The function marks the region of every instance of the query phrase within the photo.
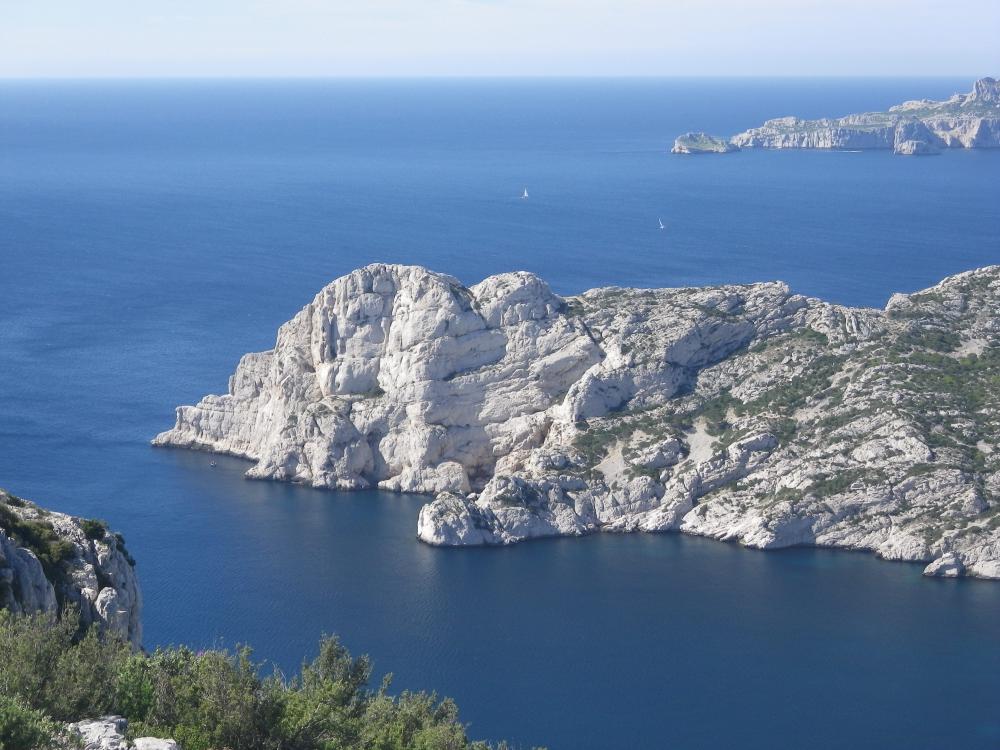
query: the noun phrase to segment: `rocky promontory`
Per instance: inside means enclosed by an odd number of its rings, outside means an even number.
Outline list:
[[[125,547],[121,535],[109,530],[103,522],[75,517],[47,510],[0,489],[0,608],[17,613],[47,612],[57,616],[66,605],[77,608],[82,626],[96,625],[129,641],[137,648],[141,645],[142,630],[141,617],[142,597],[134,570],[134,562]]]
[[[958,274],[923,292],[894,296],[885,309],[850,308],[799,295],[780,282],[681,289],[601,288],[563,299],[532,273],[506,273],[467,288],[453,277],[410,266],[373,264],[333,281],[280,330],[273,350],[243,356],[226,393],[177,410],[177,423],[153,443],[234,454],[254,461],[246,476],[339,489],[379,488],[436,495],[420,512],[417,533],[425,542],[442,545],[507,544],[539,536],[638,531],[681,531],[763,548],[812,545],[873,551],[883,558],[924,562],[928,575],[1000,577],[1000,266]]]
[[[703,153],[755,148],[772,149],[826,149],[847,150],[892,149],[896,154],[909,155],[936,154],[947,148],[1000,148],[1000,81],[987,77],[976,81],[970,93],[954,95],[945,101],[917,100],[890,107],[888,111],[848,115],[844,117],[806,120],[791,116],[768,120],[762,126],[745,131],[728,139],[700,134],[687,134],[677,139],[673,152],[690,153],[677,146],[691,135],[701,135],[700,142],[726,143],[731,149],[714,148],[696,152]]]
[[[683,154],[726,153],[739,150],[737,146],[720,137],[712,136],[702,132],[689,132],[676,138],[670,153]]]

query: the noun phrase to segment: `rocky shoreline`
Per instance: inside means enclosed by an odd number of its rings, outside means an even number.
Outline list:
[[[970,94],[956,94],[946,101],[917,100],[890,107],[889,111],[847,115],[843,117],[807,121],[796,117],[783,117],[766,121],[762,126],[745,131],[727,139],[702,133],[687,133],[676,139],[671,152],[685,154],[726,153],[743,149],[765,149],[890,150],[899,155],[933,155],[950,148],[1000,148],[1000,81],[987,77],[976,81]]]
[[[224,396],[206,396],[198,405],[178,407],[176,427],[157,436],[153,443],[229,453],[256,461],[246,476],[337,489],[379,488],[436,495],[419,513],[418,538],[437,545],[508,544],[533,537],[611,531],[680,531],[761,548],[813,545],[871,551],[886,559],[925,562],[927,575],[1000,577],[1000,454],[996,453],[1000,415],[1000,266],[956,275],[921,293],[894,296],[884,310],[849,308],[798,295],[779,282],[690,289],[597,289],[564,300],[532,273],[501,274],[466,289],[455,278],[416,267],[374,264],[334,281],[279,331],[275,349],[243,357]]]

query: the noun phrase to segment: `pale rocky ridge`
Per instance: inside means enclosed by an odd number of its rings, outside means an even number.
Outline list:
[[[997,451],[1000,402],[1000,266],[954,275],[929,291],[892,297],[885,310],[848,308],[797,295],[781,283],[652,290],[604,288],[563,300],[531,273],[501,274],[466,289],[455,278],[416,267],[374,264],[332,282],[280,331],[274,350],[244,356],[230,382],[230,393],[178,408],[176,427],[157,436],[153,443],[229,453],[256,461],[246,476],[341,489],[380,488],[437,495],[419,513],[418,538],[437,545],[507,544],[535,537],[610,531],[681,531],[768,549],[801,544],[871,550],[883,558],[927,562],[927,574],[1000,578],[1000,455]]]
[[[987,77],[976,81],[970,94],[954,94],[946,101],[917,100],[890,107],[888,111],[848,115],[843,117],[814,120],[803,120],[796,117],[783,117],[770,120],[761,125],[727,139],[701,134],[700,142],[728,142],[732,150],[757,148],[770,149],[825,149],[848,150],[889,149],[901,155],[923,155],[936,154],[947,148],[1000,148],[1000,81]],[[691,153],[682,146],[691,133],[675,140],[674,153]],[[712,148],[697,151],[700,153],[726,152],[726,149]]]
[[[0,607],[19,613],[47,612],[57,616],[66,605],[76,607],[83,625],[94,624],[127,640],[136,648],[141,647],[142,631],[141,619],[142,597],[132,559],[126,550],[121,536],[105,528],[102,524],[47,510],[0,489]]]

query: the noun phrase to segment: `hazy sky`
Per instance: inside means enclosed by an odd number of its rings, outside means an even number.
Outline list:
[[[0,76],[159,76],[508,75],[1000,75],[1000,0],[755,0],[707,0],[353,0],[0,0]]]

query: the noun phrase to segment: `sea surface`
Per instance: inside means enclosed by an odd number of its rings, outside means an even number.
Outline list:
[[[0,82],[0,485],[54,509],[107,519],[127,537],[145,592],[145,644],[254,644],[257,655],[291,672],[328,631],[393,675],[397,688],[431,688],[457,699],[472,736],[565,750],[600,748],[1000,748],[1000,583],[922,579],[918,565],[881,562],[865,554],[804,549],[766,553],[679,535],[607,535],[533,542],[506,549],[434,549],[415,541],[419,496],[334,493],[243,479],[246,462],[148,446],[151,436],[173,424],[173,407],[221,391],[241,354],[271,347],[277,328],[333,278],[370,261],[418,262],[471,283],[497,272],[527,268],[567,295],[601,285],[672,286],[783,279],[797,291],[852,305],[883,306],[892,292],[925,288],[949,274],[1000,261],[1000,152],[959,151],[932,158],[900,158],[887,153],[772,152],[691,158],[666,154],[675,135],[692,129],[729,135],[771,117],[840,115],[969,89],[974,76],[959,80],[776,80]]]

